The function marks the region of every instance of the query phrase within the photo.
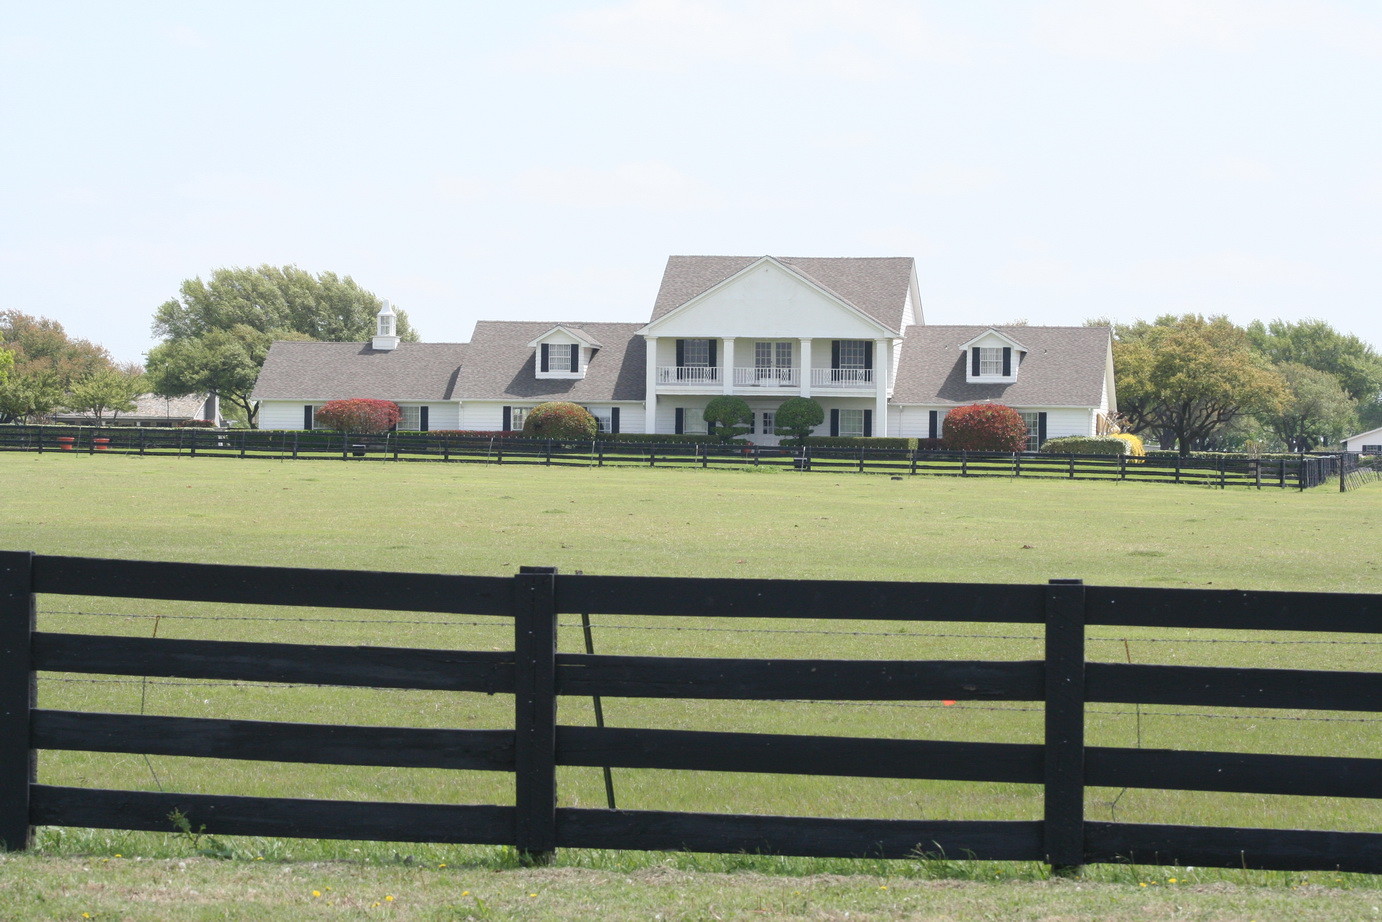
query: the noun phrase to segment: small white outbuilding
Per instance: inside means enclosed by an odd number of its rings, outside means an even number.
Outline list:
[[[1382,426],[1368,431],[1347,437],[1343,441],[1344,451],[1372,454],[1382,454]]]

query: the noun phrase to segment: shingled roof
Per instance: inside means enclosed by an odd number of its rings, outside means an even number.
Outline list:
[[[835,258],[772,257],[776,260],[892,330],[900,330],[904,308],[914,269],[914,261],[911,257]],[[763,257],[713,256],[674,256],[669,257],[650,321],[655,321],[757,261]]]
[[[432,401],[453,399],[456,377],[468,345],[452,343],[401,343],[394,350],[374,350],[369,343],[315,342],[281,342],[273,342],[252,394],[253,399],[332,400],[360,397],[388,400]]]
[[[476,325],[456,386],[456,395],[468,399],[520,399],[590,401],[640,401],[644,400],[646,342],[635,333],[643,325],[635,323],[571,323],[504,321],[479,321]],[[603,345],[593,355],[583,378],[537,378],[533,358],[535,350],[528,343],[557,326],[580,331]]]
[[[1098,407],[1102,401],[1110,332],[1107,327],[967,326],[910,326],[903,341],[892,401],[898,404],[944,406],[968,404],[988,400],[1019,406]],[[1020,365],[1017,381],[1009,383],[967,383],[966,378],[966,354],[960,347],[989,329],[996,330],[1022,342],[1028,350]]]

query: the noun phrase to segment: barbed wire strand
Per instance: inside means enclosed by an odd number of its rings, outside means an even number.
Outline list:
[[[1043,707],[979,705],[970,703],[947,705],[936,703],[887,701],[846,701],[826,699],[763,699],[776,703],[790,703],[852,707],[883,707],[956,711],[971,711],[1044,713]],[[196,682],[148,680],[150,686],[212,688],[227,689],[252,688],[281,690],[304,689],[337,689],[392,693],[412,693],[434,691],[450,691],[445,689],[407,689],[325,684],[226,681],[222,682]],[[1211,719],[1362,723],[1382,723],[1382,718],[1305,717],[1286,715],[1238,715],[1170,711],[1145,715],[1174,718],[1193,717]],[[132,679],[78,679],[63,677],[42,677],[39,682],[82,684],[139,685],[141,681]],[[1129,711],[1087,708],[1086,714],[1127,716]]]
[[[766,628],[737,628],[706,626],[606,624],[597,625],[599,630],[622,630],[749,634],[777,634],[827,636],[1018,640],[1037,642],[1045,639],[1038,635],[903,631],[848,631],[817,629]],[[507,622],[388,619],[293,618],[259,616],[175,615],[158,615],[103,612],[44,610],[39,615],[66,615],[136,619],[266,622],[312,624],[342,624],[509,628]],[[1281,639],[1207,638],[1139,638],[1090,636],[1085,640],[1096,643],[1173,643],[1289,645],[1325,645],[1382,646],[1382,640],[1303,640]],[[583,627],[580,622],[560,622],[559,627],[574,629]]]

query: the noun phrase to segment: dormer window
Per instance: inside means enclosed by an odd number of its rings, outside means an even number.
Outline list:
[[[579,371],[579,344],[541,344],[540,372],[569,373]]]
[[[1011,383],[1016,382],[1021,361],[1027,352],[1026,347],[1007,334],[991,328],[963,345],[965,377],[968,383]]]
[[[992,376],[1007,375],[1011,373],[1010,368],[1004,368],[1004,352],[1008,352],[1010,364],[1010,351],[1000,347],[979,347],[979,376]]]

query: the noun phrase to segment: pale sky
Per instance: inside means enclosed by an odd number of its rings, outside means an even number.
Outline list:
[[[1072,325],[1100,315],[1123,321],[1171,312],[1225,313],[1235,320],[1319,317],[1382,348],[1382,3],[1254,0],[1055,0],[1048,2],[761,0],[572,0],[568,2],[82,2],[0,0],[0,307],[54,318],[126,361],[143,361],[153,311],[186,280],[226,266],[283,265],[340,273],[407,310],[426,341],[466,341],[476,319],[639,321],[648,317],[667,255],[915,256],[926,322]]]

